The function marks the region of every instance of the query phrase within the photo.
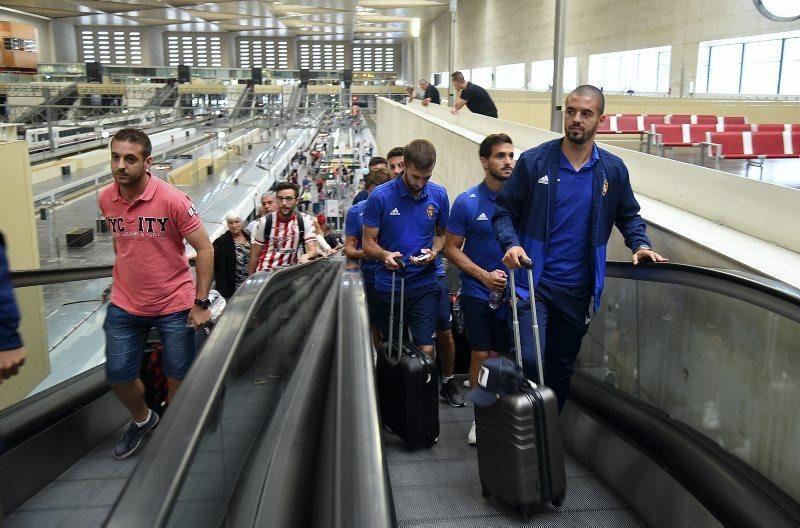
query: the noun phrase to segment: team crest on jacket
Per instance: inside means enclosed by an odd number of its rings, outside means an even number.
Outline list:
[[[429,219],[433,219],[434,215],[436,211],[434,206],[433,204],[429,204],[426,211],[427,215]]]
[[[609,186],[607,178],[606,180],[605,178],[603,184],[602,195],[604,196],[607,194],[608,190],[608,186]]]

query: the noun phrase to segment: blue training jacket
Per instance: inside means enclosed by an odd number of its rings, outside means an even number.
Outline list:
[[[513,246],[521,246],[533,261],[534,287],[538,284],[543,270],[556,194],[556,188],[559,172],[562,138],[547,142],[526,151],[518,159],[510,179],[496,198],[493,225],[500,245],[504,252]],[[615,223],[623,235],[627,246],[632,249],[645,245],[650,245],[644,220],[639,215],[640,206],[634,196],[627,171],[622,159],[598,147],[599,159],[593,168],[592,215],[591,247],[593,251],[592,268],[594,279],[594,310],[598,311],[604,284],[607,243]],[[518,271],[516,277],[518,295],[528,298],[527,274]]]

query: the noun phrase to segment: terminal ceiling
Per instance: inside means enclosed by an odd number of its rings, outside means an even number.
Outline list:
[[[368,43],[395,43],[411,37],[411,20],[418,17],[423,24],[447,11],[447,0],[289,0],[285,2],[275,1],[225,1],[207,2],[191,0],[3,0],[3,6],[18,11],[79,26],[114,26],[159,28],[166,31],[209,33],[233,33],[240,36],[294,37],[305,40],[319,40],[358,41]]]

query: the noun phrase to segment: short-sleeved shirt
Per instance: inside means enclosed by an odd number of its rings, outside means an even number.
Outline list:
[[[593,278],[591,266],[592,260],[592,252],[590,246],[592,194],[593,182],[593,167],[599,158],[599,153],[595,145],[589,160],[577,172],[563,153],[561,154],[555,201],[544,266],[541,279],[545,281],[565,286],[580,286],[591,284]]]
[[[367,203],[366,200],[354,205],[348,210],[345,221],[345,235],[355,237],[356,239],[356,249],[362,249],[362,238],[363,218],[364,210]],[[365,283],[370,286],[374,286],[376,268],[382,264],[374,259],[365,259],[361,261],[361,268]]]
[[[129,204],[120,194],[118,185],[115,181],[101,190],[99,197],[99,207],[113,236],[116,254],[113,276],[111,302],[128,313],[140,316],[160,316],[185,310],[194,306],[195,288],[185,251],[184,237],[202,226],[198,213],[187,195],[148,173],[149,181],[142,195]]]
[[[441,104],[440,94],[436,86],[429,84],[425,91],[423,98],[424,99],[430,98],[430,102],[436,104]]]
[[[304,226],[304,244],[317,240],[312,218],[307,215],[295,212],[289,219],[285,219],[276,211],[260,219],[253,233],[253,240],[258,244],[264,246],[257,260],[256,271],[269,270],[283,266],[298,264],[298,251],[300,243],[300,233],[298,225],[298,214],[302,219]],[[270,233],[265,233],[267,218],[272,218]]]
[[[445,188],[432,182],[428,182],[417,197],[412,196],[405,183],[403,173],[400,176],[375,188],[367,200],[363,216],[363,225],[379,229],[378,244],[387,251],[401,253],[405,262],[409,263],[409,257],[419,255],[423,248],[431,248],[437,226],[445,229],[449,215],[449,201]],[[431,285],[436,282],[436,264],[421,266],[408,264],[405,283],[408,290]],[[380,265],[375,274],[376,290],[387,292],[392,290],[392,272]]]
[[[460,98],[466,101],[466,106],[471,112],[497,118],[498,115],[496,106],[487,91],[483,88],[470,82],[468,82],[466,87],[460,92]]]
[[[494,206],[497,193],[492,192],[484,182],[467,190],[456,198],[452,207],[447,229],[451,233],[465,238],[463,251],[476,265],[488,272],[500,269],[507,272],[507,268],[501,263],[504,254],[496,238],[492,223],[492,217],[494,213]],[[461,275],[461,294],[489,301],[489,289],[482,283],[462,270]]]

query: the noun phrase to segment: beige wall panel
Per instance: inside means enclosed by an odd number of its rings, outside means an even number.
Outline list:
[[[9,263],[12,270],[39,269],[39,258],[38,241],[34,216],[31,177],[27,145],[24,141],[0,142],[0,158],[4,162],[0,185],[3,190],[0,200],[0,227],[6,239]],[[50,373],[46,330],[44,320],[44,304],[40,287],[14,291],[22,317],[20,330],[27,353],[26,364],[17,376],[0,384],[0,409],[23,398]]]

